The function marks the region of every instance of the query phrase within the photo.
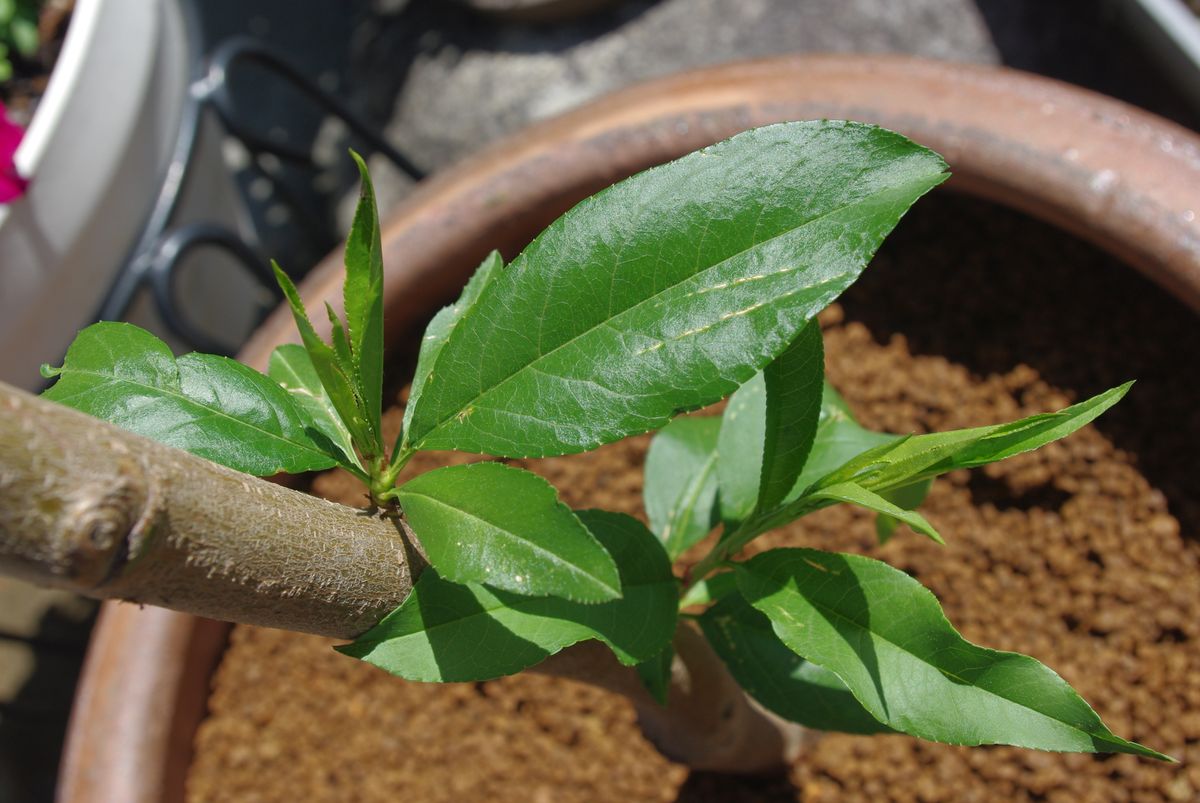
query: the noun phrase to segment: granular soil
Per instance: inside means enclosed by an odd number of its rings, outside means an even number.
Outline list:
[[[973,642],[1035,655],[1073,683],[1117,733],[1175,755],[1183,763],[1172,766],[1126,756],[1058,755],[1007,748],[956,748],[898,736],[828,735],[783,774],[755,779],[692,772],[663,758],[643,737],[626,700],[582,684],[530,674],[484,683],[439,686],[407,683],[332,652],[326,639],[238,626],[214,683],[209,715],[198,734],[188,790],[191,801],[728,801],[1190,801],[1200,798],[1200,491],[1195,453],[1200,444],[1200,415],[1194,379],[1200,372],[1200,332],[1195,316],[1135,273],[1069,236],[996,206],[940,194],[921,202],[899,228],[860,283],[824,315],[828,373],[866,425],[895,432],[919,432],[990,423],[1061,407],[1130,378],[1140,381],[1117,408],[1066,441],[975,472],[956,472],[938,482],[922,510],[949,542],[941,548],[904,530],[883,548],[875,544],[870,515],[842,506],[821,512],[753,544],[752,549],[801,544],[874,555],[917,577],[939,596],[951,621]],[[639,473],[649,439],[639,436],[583,456],[528,462],[556,484],[573,507],[603,507],[641,515]],[[361,488],[336,471],[316,478],[315,492],[351,504],[361,499]]]

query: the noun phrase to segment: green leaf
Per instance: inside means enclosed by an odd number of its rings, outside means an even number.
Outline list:
[[[866,488],[881,490],[909,483],[925,476],[929,468],[967,447],[983,436],[988,428],[981,427],[920,435],[894,437],[881,445],[858,455],[839,468],[819,479],[806,493],[811,494],[821,488],[853,481]]]
[[[800,657],[776,636],[769,619],[749,605],[740,594],[732,593],[704,613],[699,620],[705,636],[741,686],[764,707],[784,718],[814,729],[861,734],[892,732],[862,707],[836,675]]]
[[[343,653],[357,657],[410,680],[444,682],[485,680],[521,671],[572,644],[587,639],[603,640],[626,666],[650,660],[671,644],[676,622],[674,600],[678,589],[665,553],[653,535],[632,517],[601,511],[579,511],[579,517],[614,558],[619,568],[623,599],[589,606],[552,597],[528,597],[473,584],[459,585],[442,580],[433,569],[426,569],[403,605],[352,644],[337,648]]]
[[[1121,752],[1166,759],[1162,754],[1115,736],[1070,686],[1054,672],[1028,656],[982,648],[964,640],[950,625],[933,595],[907,574],[870,558],[805,549],[782,549],[761,553],[738,567],[738,586],[747,601],[770,618],[777,636],[798,655],[835,673],[874,717],[894,729],[927,739],[959,745],[1004,744],[1055,751]]]
[[[789,495],[803,469],[813,444],[822,410],[823,346],[819,327],[815,322],[804,328],[793,344],[754,378],[733,395],[724,413],[718,449],[722,516],[727,522],[743,521],[755,512],[774,509]]]
[[[1057,412],[1035,415],[1014,422],[986,428],[986,433],[966,449],[956,452],[946,462],[935,466],[932,473],[941,474],[960,468],[973,468],[1036,449],[1053,441],[1066,437],[1092,421],[1122,399],[1134,383],[1130,381]]]
[[[802,330],[795,342],[781,355],[763,370],[766,389],[765,422],[765,439],[763,443],[762,478],[756,508],[760,510],[772,510],[784,501],[801,473],[813,444],[821,412],[824,368],[824,352],[820,327],[815,320]]]
[[[480,583],[526,595],[551,595],[581,602],[602,602],[621,597],[620,579],[612,558],[569,508],[559,501],[555,489],[541,477],[518,468],[490,462],[446,467],[420,475],[398,488],[397,498],[410,525],[428,555],[429,561],[442,577],[457,583]]]
[[[912,436],[861,454],[819,480],[815,488],[851,481],[876,492],[905,485],[957,469],[975,467],[1035,449],[1054,440],[1067,436],[1093,420],[1120,400],[1131,386],[1130,382],[1057,412],[1037,415],[1003,424]]]
[[[869,509],[909,525],[914,531],[926,535],[939,544],[944,544],[944,540],[933,527],[921,514],[896,505],[884,498],[853,483],[847,482],[823,488],[808,497],[815,500],[828,500],[853,504]]]
[[[326,302],[325,307],[331,330],[330,344],[334,352],[339,367],[347,377],[355,377],[354,362],[348,337],[341,321],[330,304]]]
[[[503,268],[503,260],[498,251],[492,250],[473,274],[457,301],[439,311],[431,320],[426,329],[420,345],[417,363],[410,391],[409,401],[405,411],[404,428],[407,436],[413,412],[426,384],[431,378],[434,364],[447,339],[463,315],[475,302],[484,289]]]
[[[176,360],[167,345],[150,333],[129,323],[99,322],[81,331],[69,348],[62,368],[49,371],[59,378],[43,395],[47,398],[108,421],[123,428],[240,471],[261,476],[282,472],[297,473],[334,466],[336,456],[323,450],[306,430],[306,421],[286,391],[260,373],[225,357],[192,353]]]
[[[346,276],[343,289],[347,323],[347,332],[354,369],[352,378],[358,391],[371,432],[377,436],[381,431],[384,334],[383,321],[383,281],[382,250],[378,212],[372,183],[365,163],[357,153],[350,151],[362,178],[360,197],[345,248]],[[377,441],[375,455],[383,452],[383,444]]]
[[[762,468],[762,455],[761,448],[766,436],[766,381],[760,372],[731,396],[723,413],[717,447],[720,515],[727,522],[743,522],[752,514],[758,501]]]
[[[934,477],[929,477],[914,483],[887,490],[879,495],[887,501],[906,511],[913,511],[923,502],[932,487]],[[876,518],[876,530],[878,541],[881,545],[886,543],[892,536],[897,526],[901,523],[899,519],[884,513],[879,513]]]
[[[322,340],[313,328],[298,292],[291,280],[274,262],[273,269],[278,283],[288,301],[303,343],[313,366],[334,408],[354,439],[356,446],[366,454],[370,454],[377,444],[377,439],[371,429],[351,377],[346,374],[333,348]]]
[[[269,359],[268,376],[288,391],[300,412],[307,416],[307,422],[331,441],[340,452],[339,461],[344,467],[365,471],[355,453],[351,434],[342,421],[325,390],[306,350],[298,344],[285,344],[276,348]]]
[[[418,449],[451,449],[511,456],[543,456],[584,451],[629,435],[661,428],[679,411],[695,409],[728,395],[788,347],[805,324],[857,277],[877,247],[911,203],[947,177],[942,159],[900,136],[866,124],[820,121],[776,125],[754,130],[627,180],[588,199],[555,222],[498,275],[450,334],[432,369],[438,380],[424,388],[410,422],[410,442]]]
[[[716,451],[720,420],[715,417],[682,417],[674,420],[653,438],[646,458],[643,489],[644,501],[651,528],[663,542],[672,561],[708,534],[717,521],[717,504]]]
[[[635,670],[644,686],[653,699],[663,706],[667,705],[671,683],[672,669],[675,653],[673,644],[669,643],[651,658],[636,665]]]

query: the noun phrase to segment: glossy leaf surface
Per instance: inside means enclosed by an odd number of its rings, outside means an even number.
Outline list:
[[[336,461],[332,449],[323,448],[306,429],[306,420],[286,391],[264,375],[225,357],[194,353],[175,359],[167,345],[150,333],[129,323],[99,322],[81,331],[69,348],[62,368],[48,372],[59,378],[43,395],[47,398],[105,420],[136,433],[246,473],[265,476],[280,472],[298,473],[332,466]]]
[[[346,334],[350,349],[353,369],[351,375],[359,394],[372,432],[378,434],[381,430],[384,328],[383,323],[383,280],[382,249],[378,215],[373,186],[365,164],[359,154],[350,152],[359,170],[361,183],[359,200],[345,247],[345,280],[343,290],[347,323]]]
[[[933,594],[903,572],[869,558],[804,549],[782,549],[761,553],[738,567],[738,586],[747,601],[770,618],[776,635],[798,655],[835,673],[873,716],[890,727],[926,739],[960,745],[1005,744],[1056,751],[1123,752],[1158,758],[1163,755],[1114,735],[1080,696],[1058,675],[1029,656],[987,649],[967,642],[950,626]]]
[[[788,497],[803,470],[813,445],[822,409],[824,352],[819,326],[814,323],[804,328],[793,344],[732,396],[723,415],[718,450],[722,517],[727,521],[742,521],[755,512],[774,509]]]
[[[817,488],[852,480],[866,489],[879,491],[894,488],[960,468],[972,468],[1029,451],[1070,434],[1093,420],[1120,400],[1132,385],[1130,382],[1057,412],[1036,415],[1004,424],[913,436],[896,441],[860,455],[818,481]]]
[[[552,595],[583,602],[602,602],[621,596],[620,579],[612,558],[571,510],[559,501],[555,489],[541,477],[524,470],[491,462],[445,467],[418,476],[398,488],[397,498],[414,533],[423,545],[431,564],[444,579],[457,583],[482,583],[492,587],[529,595]]]
[[[755,509],[758,500],[762,468],[762,447],[766,434],[766,381],[760,373],[747,382],[731,396],[723,412],[717,450],[718,465],[720,517],[727,522],[740,522],[749,517]]]
[[[647,455],[644,474],[644,501],[651,528],[663,542],[672,561],[708,534],[716,522],[717,465],[717,438],[720,428],[720,419],[715,417],[681,417],[673,421],[653,438]]]
[[[752,607],[737,593],[731,593],[704,613],[699,620],[705,636],[741,686],[763,706],[784,718],[814,729],[863,734],[888,732],[892,730],[872,717],[833,673],[801,658],[779,639],[766,616]]]
[[[298,344],[285,344],[276,348],[269,359],[268,376],[286,390],[313,427],[330,440],[340,451],[339,463],[363,470],[355,453],[351,434],[342,421],[325,390],[306,350]]]
[[[346,371],[342,361],[333,347],[322,340],[313,328],[298,292],[291,280],[277,265],[273,265],[276,278],[288,302],[304,346],[329,399],[359,448],[365,452],[369,452],[378,447],[378,439],[372,429],[352,376]]]
[[[409,402],[405,410],[404,428],[407,433],[413,411],[416,407],[425,383],[431,372],[437,357],[449,336],[463,315],[475,302],[482,291],[504,266],[500,253],[492,250],[475,271],[458,299],[452,304],[442,309],[432,318],[425,331],[421,343],[409,397]]]
[[[802,330],[794,343],[764,369],[765,393],[765,435],[762,454],[761,482],[756,506],[758,510],[770,510],[782,503],[792,489],[802,471],[812,447],[821,412],[824,369],[824,350],[820,327],[815,320]]]
[[[528,597],[473,584],[459,585],[444,580],[427,568],[402,606],[353,643],[338,649],[410,680],[447,682],[484,680],[521,671],[570,645],[586,639],[599,639],[608,644],[622,663],[632,665],[652,659],[671,643],[675,627],[675,598],[677,586],[664,551],[654,536],[639,522],[625,515],[599,511],[582,511],[577,514],[618,563],[624,598],[597,605],[584,605],[552,597]]]
[[[943,160],[901,136],[868,125],[823,121],[776,125],[754,130],[639,175],[587,199],[554,223],[493,280],[459,322],[441,350],[410,421],[410,443],[417,448],[461,450],[510,456],[541,456],[579,452],[634,434],[663,427],[678,411],[694,409],[726,396],[785,350],[805,324],[850,284],[909,205],[946,177]]]

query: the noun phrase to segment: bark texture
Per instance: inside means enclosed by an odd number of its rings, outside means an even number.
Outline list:
[[[230,470],[0,383],[0,573],[98,598],[126,599],[217,619],[350,639],[365,631],[404,600],[423,564],[416,541],[401,522],[384,519]],[[802,745],[802,730],[761,710],[747,698],[695,628],[686,623],[678,629],[669,707],[662,707],[649,697],[632,669],[620,666],[608,650],[595,641],[574,646],[545,662],[538,670],[595,684],[632,698],[646,733],[667,755],[702,770],[759,773],[791,760]]]
[[[42,585],[62,587],[91,597],[114,598],[161,606],[213,618],[352,639],[401,603],[413,585],[411,555],[396,523],[240,473],[136,435],[70,409],[0,384],[0,571]]]
[[[648,739],[665,755],[696,770],[744,773],[763,773],[777,770],[793,761],[817,733],[780,718],[758,705],[744,692],[694,624],[683,620],[677,629],[668,706],[662,706],[651,697],[632,668],[622,667],[606,647],[598,642],[584,642],[571,647],[530,670],[587,682],[629,697],[637,710],[639,724]]]

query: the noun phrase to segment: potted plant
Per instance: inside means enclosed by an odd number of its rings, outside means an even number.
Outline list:
[[[426,198],[431,197],[437,200],[439,191],[443,193],[443,201],[450,193],[452,197],[452,192],[448,192],[448,188],[454,188],[454,181],[452,179],[444,182],[437,189],[437,191],[431,191]],[[921,65],[918,65],[914,68],[918,73],[923,70],[929,70],[929,67],[925,67]],[[486,193],[479,200],[480,205],[481,204],[487,203],[488,197]],[[1046,114],[1044,106],[1038,108],[1038,113],[1042,114]],[[1120,219],[1114,223],[1115,227],[1120,228],[1121,224]],[[1057,100],[1070,100],[1070,98],[1059,96],[1058,95]],[[1173,131],[1170,133],[1180,136],[1180,132]],[[1076,153],[1076,162],[1080,156]],[[1069,92],[1064,92],[1064,95],[1069,95]],[[1043,85],[1038,89],[1045,89]],[[1043,101],[1043,103],[1048,103],[1051,101]],[[979,76],[973,76],[973,78],[979,78]],[[827,64],[826,67],[828,68],[831,66]],[[810,67],[813,65],[804,65]],[[889,67],[896,65],[888,65]],[[705,133],[713,133],[709,131]]]

